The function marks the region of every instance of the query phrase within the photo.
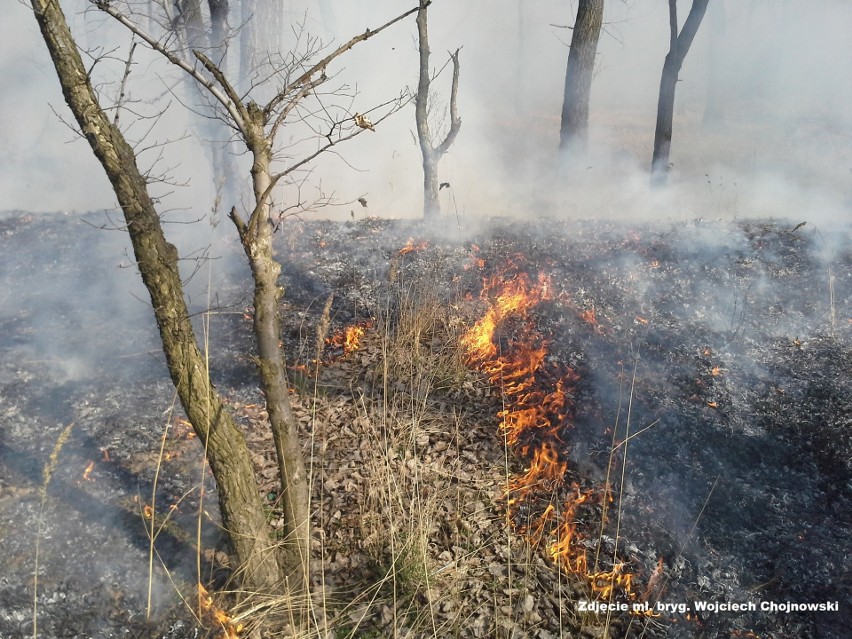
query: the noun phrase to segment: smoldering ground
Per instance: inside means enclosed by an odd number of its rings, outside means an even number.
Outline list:
[[[807,564],[813,585],[832,571],[831,554],[817,557],[819,544],[795,544],[787,527],[797,487],[837,461],[823,452],[834,444],[819,426],[833,397],[842,397],[836,353],[826,341],[831,316],[843,326],[850,302],[847,283],[832,279],[848,261],[848,236],[835,231],[849,221],[850,55],[843,26],[850,21],[850,7],[841,1],[728,4],[724,46],[710,58],[711,21],[703,25],[679,82],[670,189],[655,193],[647,187],[657,83],[668,40],[665,3],[611,3],[594,82],[589,156],[579,159],[561,159],[555,150],[568,34],[574,8],[557,2],[523,3],[435,3],[430,13],[435,67],[444,51],[463,45],[460,105],[464,126],[440,171],[452,187],[441,192],[451,235],[464,223],[473,236],[494,223],[486,215],[503,214],[524,218],[694,219],[787,218],[777,234],[699,225],[677,234],[678,250],[659,262],[695,266],[704,277],[673,267],[659,280],[640,251],[564,271],[570,294],[604,309],[615,302],[601,292],[618,290],[626,310],[666,328],[646,333],[639,376],[646,425],[664,413],[659,437],[635,441],[640,475],[628,497],[633,514],[656,507],[660,521],[648,539],[666,540],[676,552],[678,537],[690,531],[712,484],[693,464],[731,473],[717,488],[701,539],[692,546],[694,567],[680,569],[695,580],[715,571],[715,554],[729,535],[748,547],[756,537],[777,556],[791,556],[783,571],[766,556],[732,554],[728,557],[782,592]],[[12,483],[38,484],[41,464],[61,426],[80,417],[81,402],[103,401],[103,389],[81,390],[89,382],[100,387],[104,367],[129,382],[151,367],[140,392],[160,398],[157,410],[135,414],[134,420],[158,424],[170,397],[152,324],[125,245],[113,234],[93,230],[86,256],[103,264],[97,274],[86,265],[64,274],[60,268],[79,246],[39,252],[3,265],[3,323],[18,344],[8,352],[4,412],[10,423],[42,429],[44,437],[29,454],[6,447],[18,461]],[[0,60],[15,90],[3,92],[1,208],[46,211],[111,209],[115,199],[87,148],[44,104],[63,114],[62,99],[27,7],[16,2],[8,11]],[[336,214],[417,217],[420,212],[419,154],[412,136],[414,110],[410,106],[336,155],[320,159],[308,182],[348,203],[363,195],[369,206],[343,205]],[[219,204],[220,227],[210,232],[214,195],[205,152],[178,100],[172,101],[147,141],[170,141],[156,170],[173,174],[176,186],[155,186],[171,221],[207,220],[195,225],[173,224],[167,230],[184,255],[221,242],[235,240],[222,213],[234,202]],[[415,82],[416,48],[412,24],[357,47],[341,67],[339,80],[359,89],[351,110],[384,101]],[[586,360],[607,363],[589,378],[588,412],[613,410],[615,362],[630,358],[643,323],[622,325],[621,352],[585,343]],[[333,27],[321,26],[337,43],[400,10],[396,2],[337,8]],[[181,91],[179,81],[153,56],[141,53],[132,77],[134,94],[143,100]],[[807,529],[842,548],[832,523],[839,512],[820,509],[834,479],[827,469],[821,485],[800,492],[807,515],[825,525]],[[137,438],[133,452],[156,445],[124,418],[129,397],[106,393],[109,414],[102,420],[104,437]],[[90,46],[104,33],[123,48],[107,71],[113,84],[119,77],[127,36],[91,13],[74,18]],[[673,435],[690,422],[709,427],[715,445],[752,471],[731,470],[707,452],[685,463],[690,450],[707,444],[694,430],[680,439]],[[710,64],[723,68],[724,117],[711,126],[703,121]],[[669,398],[688,392],[705,400],[747,410],[722,426],[709,406],[672,407]],[[70,449],[64,480],[72,487],[93,450],[80,443]],[[821,381],[799,385],[783,377],[784,369],[806,359]],[[675,317],[695,331],[678,351],[664,352]],[[704,371],[697,334],[709,342],[722,381]],[[132,580],[107,563],[95,569],[98,584]],[[716,581],[718,593],[740,593],[743,570]],[[215,276],[194,290],[197,311],[217,292]],[[291,5],[288,16],[319,25],[315,7]],[[121,341],[102,329],[102,315],[122,321]],[[740,529],[724,512],[732,503],[749,512]],[[113,511],[95,519],[119,521],[129,530],[142,524]],[[779,398],[769,419],[757,409],[766,397]],[[437,100],[447,99],[447,73],[437,79]],[[52,575],[63,571],[62,556],[45,559]],[[797,438],[807,443],[807,454],[794,464]],[[226,272],[241,260],[237,259],[209,263]],[[32,521],[34,502],[29,500],[19,518]],[[72,524],[60,538],[65,547],[74,543]],[[663,474],[649,461],[670,456]],[[74,518],[56,508],[53,524]],[[762,452],[773,440],[777,432],[784,446]],[[821,419],[806,419],[805,408],[815,406]],[[547,254],[564,251],[568,241],[547,248]],[[154,114],[165,108],[156,101],[145,107]],[[791,468],[785,476],[774,475],[777,464]],[[804,300],[790,296],[802,289],[813,293]],[[27,593],[22,588],[15,596],[24,607]],[[84,551],[93,566],[103,557]],[[760,353],[764,339],[776,350]],[[753,534],[763,520],[769,532]],[[577,450],[595,450],[598,439]],[[741,389],[760,388],[760,398]],[[141,139],[145,122],[133,129]],[[237,300],[221,301],[233,311]],[[666,251],[662,240],[652,250]]]

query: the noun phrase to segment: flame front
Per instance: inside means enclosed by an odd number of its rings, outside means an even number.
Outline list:
[[[483,315],[461,339],[467,362],[485,374],[490,382],[502,390],[505,408],[497,414],[501,420],[499,428],[507,444],[526,465],[524,470],[510,478],[504,490],[506,501],[514,526],[534,544],[549,539],[548,555],[563,570],[585,577],[595,595],[601,598],[611,598],[617,591],[633,598],[632,577],[623,563],[614,560],[611,570],[600,570],[598,557],[590,567],[583,536],[576,524],[582,508],[603,504],[612,498],[609,489],[584,489],[575,483],[566,488],[565,479],[568,466],[562,434],[572,426],[572,389],[580,377],[570,368],[547,360],[549,342],[537,329],[530,312],[542,302],[552,299],[552,282],[544,272],[533,279],[523,271],[512,277],[501,274],[484,279],[481,297],[489,303]],[[552,501],[553,496],[565,491],[569,494],[559,509]],[[591,324],[597,324],[593,311],[579,314],[581,319]]]

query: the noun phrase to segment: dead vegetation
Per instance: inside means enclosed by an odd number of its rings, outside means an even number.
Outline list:
[[[760,573],[761,544],[740,544],[753,572],[732,577],[680,555],[703,504],[710,510],[698,520],[710,551],[732,555],[722,538],[761,535],[724,519],[726,512],[747,515],[717,499],[738,489],[741,500],[770,493],[760,482],[776,479],[783,488],[797,484],[805,508],[816,509],[822,490],[809,479],[810,467],[770,474],[788,441],[803,458],[817,454],[825,478],[837,474],[842,455],[843,360],[831,356],[847,348],[849,252],[835,256],[836,291],[810,295],[814,304],[838,304],[834,312],[813,311],[836,335],[795,338],[775,361],[777,332],[804,325],[805,304],[787,310],[758,302],[773,295],[768,278],[779,279],[779,290],[812,290],[803,282],[824,282],[825,268],[809,259],[810,236],[753,224],[730,230],[738,253],[724,258],[708,246],[685,246],[674,231],[594,229],[565,251],[562,239],[496,233],[480,251],[467,243],[449,245],[404,243],[410,230],[368,223],[350,226],[308,225],[292,257],[338,296],[331,302],[326,288],[311,287],[312,304],[300,297],[307,286],[290,285],[287,301],[299,312],[283,309],[299,383],[291,395],[310,465],[313,530],[309,593],[298,599],[255,593],[239,600],[227,593],[231,561],[215,541],[194,542],[185,530],[195,511],[208,531],[217,520],[196,509],[201,463],[198,443],[176,429],[161,438],[162,485],[187,499],[159,496],[151,520],[138,500],[133,525],[157,533],[155,573],[166,573],[186,601],[174,615],[192,621],[193,630],[160,636],[189,637],[199,623],[211,637],[250,637],[254,627],[265,626],[263,637],[601,637],[664,636],[672,620],[614,623],[605,631],[606,615],[578,612],[576,602],[588,596],[587,583],[557,570],[549,556],[549,538],[533,545],[508,519],[503,488],[529,464],[511,453],[498,428],[507,390],[467,368],[458,349],[459,337],[483,315],[481,259],[499,264],[506,255],[526,254],[529,275],[547,269],[551,298],[530,316],[552,343],[548,362],[572,367],[581,378],[572,395],[585,430],[572,435],[568,481],[587,485],[603,473],[609,448],[625,454],[616,441],[629,436],[631,466],[616,499],[623,502],[624,535],[639,534],[629,542],[640,591],[657,565],[671,597],[686,597],[694,583],[719,598],[748,580],[784,588],[783,574],[771,581]],[[217,380],[248,439],[271,527],[281,530],[277,475],[263,409],[252,401],[251,381]],[[140,442],[125,459],[119,447],[97,463],[91,488],[105,488],[111,463],[141,476],[159,464],[149,442]],[[754,447],[768,460],[734,485],[722,479],[713,492],[702,491],[702,466],[743,457]],[[213,358],[248,358],[239,336],[249,323],[241,312],[216,316],[234,331],[212,333]],[[690,486],[675,473],[684,468],[696,474],[696,509],[687,511],[689,529],[679,538],[666,528],[666,511]],[[624,421],[633,392],[632,361],[617,362],[627,343],[643,344],[630,431],[606,434],[605,449],[591,426]],[[179,537],[202,561],[201,580],[213,596],[199,597],[197,583],[175,567],[164,540]],[[769,497],[760,527],[771,525],[777,547],[785,543],[786,504]],[[582,514],[586,548],[613,548],[593,509]],[[825,454],[827,429],[784,424],[803,422],[801,406],[834,427],[836,459]],[[771,374],[745,369],[752,349],[761,353]],[[660,500],[653,500],[661,468],[672,478]],[[38,610],[49,629],[57,616],[42,600]],[[369,251],[336,251],[357,236]],[[346,346],[347,326],[362,327],[356,345]],[[810,562],[811,572],[790,571],[804,582],[822,569]],[[718,282],[749,294],[747,306]],[[703,627],[678,624],[686,636],[696,636]],[[846,496],[839,486],[833,498],[839,513]],[[838,535],[828,510],[822,530]],[[518,336],[504,335],[499,347],[518,345]],[[763,334],[770,320],[778,326],[768,342]],[[819,380],[819,388],[801,388],[800,380]],[[759,277],[766,292],[755,290],[748,282]],[[807,556],[807,545],[783,551]],[[610,401],[624,403],[620,421]],[[92,418],[83,416],[80,431],[91,428]],[[754,387],[757,400],[738,391]],[[733,322],[732,308],[747,311]],[[44,598],[54,586],[44,579]],[[707,265],[699,278],[694,263]],[[802,449],[806,429],[814,433]],[[607,392],[610,383],[624,392]]]
[[[554,637],[582,625],[570,602],[582,595],[583,586],[552,569],[539,549],[514,532],[501,505],[508,468],[517,464],[496,434],[494,389],[466,366],[458,341],[465,326],[460,311],[461,295],[446,265],[432,255],[408,266],[404,254],[392,256],[383,301],[377,305],[377,317],[360,333],[357,348],[345,347],[346,327],[326,337],[329,304],[318,319],[318,342],[339,347],[301,368],[312,373],[292,399],[304,440],[310,442],[313,526],[311,586],[307,602],[256,594],[230,606],[232,622],[265,627],[269,637]],[[273,496],[269,520],[276,522],[274,467],[262,409],[234,406],[245,421],[264,496]]]

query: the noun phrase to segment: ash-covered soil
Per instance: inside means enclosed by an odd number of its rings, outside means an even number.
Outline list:
[[[321,626],[371,637],[397,630],[412,636],[675,636],[844,637],[852,617],[849,531],[852,500],[852,352],[852,257],[849,228],[820,229],[777,221],[705,222],[670,224],[494,220],[476,230],[455,229],[436,236],[419,224],[368,220],[354,223],[288,221],[280,230],[286,344],[295,388],[294,403],[314,465],[315,593],[327,603]],[[221,586],[228,577],[227,555],[216,526],[215,489],[180,419],[138,276],[123,253],[123,239],[72,217],[10,214],[0,218],[0,549],[7,567],[0,579],[0,638],[32,634],[35,552],[38,539],[38,628],[41,637],[198,637],[197,625],[175,593],[191,593],[200,561],[203,582]],[[649,600],[688,607],[648,621],[627,615],[589,614],[576,609],[585,584],[554,569],[545,542],[533,549],[507,525],[501,496],[506,474],[522,469],[526,460],[506,455],[497,429],[501,392],[461,365],[454,339],[482,313],[481,277],[501,272],[550,275],[555,294],[534,310],[535,325],[549,345],[548,360],[577,372],[572,414],[562,425],[571,481],[592,487],[603,483],[611,456],[617,464],[617,504],[601,538],[593,509],[580,524],[590,548],[617,551],[643,591],[660,559],[664,568]],[[276,490],[262,404],[250,358],[249,284],[234,242],[211,248],[217,274],[210,297],[203,289],[192,299],[195,310],[214,300],[210,323],[211,374],[243,425],[253,451],[274,527]],[[317,329],[323,306],[332,293],[332,332],[369,320],[360,349],[347,354],[325,343],[316,377]],[[709,613],[696,610],[695,603],[838,603],[838,611]],[[62,431],[71,423],[70,438],[59,451],[42,506],[43,471]],[[156,480],[156,552],[152,560],[147,514]],[[424,570],[383,581],[397,556]],[[203,544],[194,541],[203,482]],[[405,523],[403,536],[387,535],[390,521]],[[430,318],[411,327],[411,308]]]

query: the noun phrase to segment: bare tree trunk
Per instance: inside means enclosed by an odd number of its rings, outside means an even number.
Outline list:
[[[267,592],[278,587],[282,580],[275,547],[270,538],[255,480],[254,470],[245,441],[209,380],[204,359],[200,353],[185,302],[178,266],[178,251],[166,240],[156,211],[147,191],[147,185],[137,166],[134,152],[118,128],[114,126],[101,108],[58,1],[54,0],[32,0],[32,7],[57,73],[65,99],[81,130],[107,174],[123,212],[139,270],[150,296],[170,374],[183,407],[199,438],[207,443],[208,460],[217,483],[221,515],[242,572],[243,585],[247,589]]]
[[[566,70],[560,137],[560,149],[572,148],[581,151],[585,150],[588,140],[588,124],[590,96],[597,46],[603,21],[604,0],[580,0],[578,8]]]
[[[676,0],[669,0],[670,30],[670,50],[665,59],[661,77],[651,172],[651,184],[658,186],[666,183],[668,170],[673,127],[673,119],[675,92],[679,72],[704,16],[709,0],[693,0],[691,9],[679,35],[677,29]]]
[[[253,156],[252,179],[256,207],[247,226],[232,208],[231,217],[236,226],[251,267],[254,281],[254,331],[258,349],[257,365],[259,370],[276,451],[281,482],[285,541],[283,563],[291,590],[302,590],[307,582],[310,532],[308,480],[296,421],[291,410],[285,360],[280,344],[281,338],[279,304],[283,291],[278,282],[281,266],[274,256],[270,199],[272,182],[270,171],[273,151],[264,131],[265,117],[262,110],[250,102],[247,112],[251,119],[246,126],[245,141]]]
[[[453,66],[453,74],[450,101],[450,127],[445,138],[438,146],[434,146],[428,121],[429,97],[431,82],[429,63],[430,54],[427,17],[430,0],[421,0],[416,19],[419,41],[419,78],[417,94],[415,100],[416,113],[415,114],[418,139],[421,150],[424,175],[424,219],[433,220],[440,216],[439,187],[437,170],[440,159],[446,153],[458,134],[461,124],[457,108],[457,98],[459,74],[459,49],[450,54]]]
[[[201,9],[201,0],[175,0],[175,6],[177,13],[178,24],[174,28],[182,28],[185,35],[186,44],[189,50],[200,48],[206,48],[207,40]]]
[[[283,0],[242,0],[241,7],[240,56],[240,72],[239,77],[242,84],[241,89],[247,91],[263,65],[268,63],[270,55],[278,52],[283,34],[284,26],[283,11],[284,7]]]
[[[213,171],[213,177],[218,197],[230,203],[239,201],[241,182],[231,140],[232,130],[222,123],[212,121],[207,128],[210,134],[209,144]],[[228,30],[229,0],[208,0],[210,16],[210,45],[211,57],[221,69],[226,70],[228,66]]]

